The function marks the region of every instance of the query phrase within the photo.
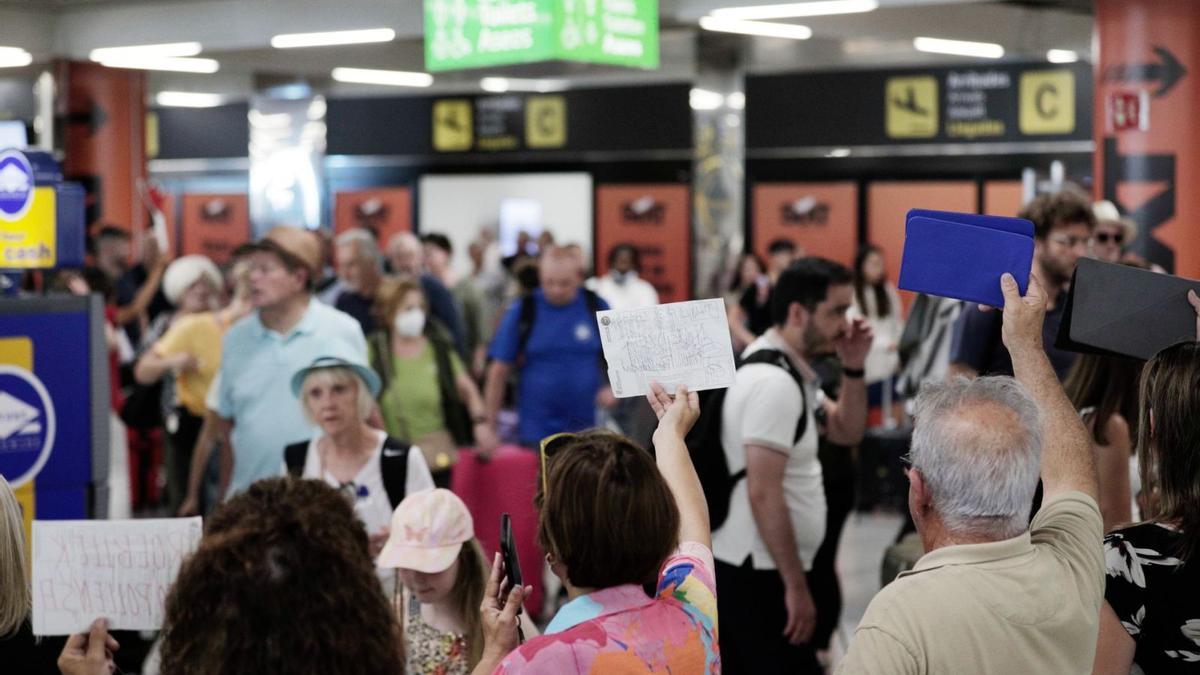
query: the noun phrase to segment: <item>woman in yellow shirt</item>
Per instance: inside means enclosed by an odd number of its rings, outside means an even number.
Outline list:
[[[173,373],[177,406],[166,422],[168,438],[167,467],[167,491],[170,510],[174,514],[186,497],[192,456],[206,411],[205,398],[211,383],[219,368],[221,357],[221,343],[224,332],[251,309],[248,299],[248,269],[241,262],[234,266],[234,298],[226,308],[214,312],[223,284],[219,270],[207,257],[195,255],[181,258],[173,262],[164,276],[164,294],[178,309],[167,332],[138,360],[134,375],[139,383],[150,384],[161,379],[169,373]]]

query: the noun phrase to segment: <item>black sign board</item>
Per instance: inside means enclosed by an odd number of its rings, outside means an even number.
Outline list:
[[[1057,64],[1043,63],[973,63],[962,67],[792,74],[748,77],[746,81],[746,143],[751,149],[904,144],[1092,140],[1092,68],[1085,63]]]

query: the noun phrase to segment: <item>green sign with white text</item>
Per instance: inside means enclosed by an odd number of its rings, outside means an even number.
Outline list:
[[[426,70],[433,72],[545,61],[566,60],[642,68],[657,68],[659,60],[657,0],[425,0]]]

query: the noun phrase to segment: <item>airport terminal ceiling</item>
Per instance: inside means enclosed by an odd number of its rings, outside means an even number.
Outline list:
[[[420,72],[425,70],[421,2],[415,0],[93,0],[0,0],[0,44],[23,47],[33,55],[33,63],[25,68],[6,69],[5,77],[32,77],[54,58],[86,59],[93,48],[195,40],[202,45],[201,57],[217,60],[220,70],[211,74],[152,72],[148,81],[151,94],[165,90],[215,93],[226,101],[242,100],[268,83],[298,78],[333,96],[399,95],[481,91],[482,80],[489,76],[538,80],[555,89],[694,81],[712,58],[734,56],[745,74],[962,63],[963,58],[916,52],[912,37],[929,33],[936,26],[936,37],[993,42],[1005,46],[1004,60],[1040,60],[1052,49],[1067,50],[1089,60],[1093,25],[1090,0],[980,2],[973,0],[880,0],[878,9],[866,13],[784,20],[809,27],[813,37],[803,40],[742,36],[701,30],[697,22],[713,10],[730,5],[763,5],[749,0],[659,0],[661,64],[653,71],[560,62],[437,73],[429,89],[338,83],[330,78],[333,68],[346,67]],[[275,34],[368,28],[385,27],[395,30],[396,39],[383,43],[294,50],[271,49],[270,39]]]

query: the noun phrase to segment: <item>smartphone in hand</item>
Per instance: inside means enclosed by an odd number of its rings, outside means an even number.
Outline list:
[[[509,584],[507,588],[514,588],[523,584],[518,555],[512,529],[511,519],[508,513],[502,513],[501,520],[500,542],[499,544],[505,575]],[[519,622],[517,628],[519,642],[523,644],[525,640],[524,634]],[[519,617],[522,610],[518,610]]]
[[[501,517],[500,549],[507,579],[511,587],[522,586],[522,578],[518,556],[512,530],[511,519],[508,513],[503,513]]]

